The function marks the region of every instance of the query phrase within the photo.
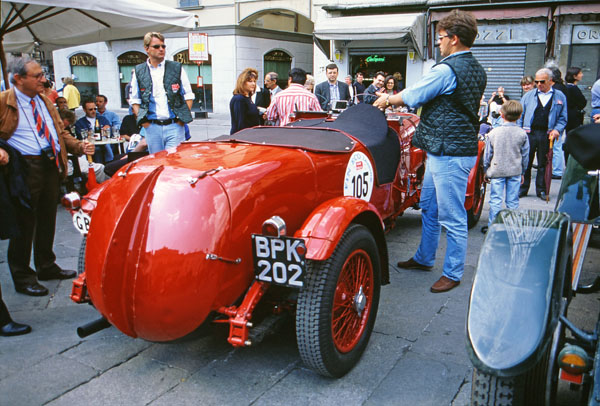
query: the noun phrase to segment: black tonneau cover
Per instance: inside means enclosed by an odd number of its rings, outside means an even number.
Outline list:
[[[361,103],[349,108],[339,115],[335,121],[327,121],[323,119],[313,119],[299,120],[290,124],[290,126],[317,127],[337,129],[346,132],[362,142],[372,155],[375,163],[379,184],[385,184],[393,181],[398,167],[400,156],[400,143],[397,134],[389,128],[384,113],[369,104]]]

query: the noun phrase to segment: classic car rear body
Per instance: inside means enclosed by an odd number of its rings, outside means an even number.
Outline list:
[[[125,334],[154,341],[172,340],[185,335],[197,328],[211,312],[232,304],[245,293],[254,279],[251,234],[260,233],[263,222],[273,216],[279,216],[286,222],[288,235],[306,239],[307,259],[325,259],[330,255],[348,224],[360,216],[368,216],[379,244],[387,273],[387,253],[383,236],[383,221],[391,219],[418,200],[419,171],[423,170],[422,152],[408,146],[418,118],[408,115],[400,137],[385,124],[383,137],[395,137],[396,154],[403,155],[386,184],[381,184],[371,152],[360,140],[336,129],[295,127],[249,129],[223,140],[185,144],[174,150],[160,152],[124,169],[102,189],[92,215],[85,260],[86,282],[91,300],[100,313]],[[343,190],[357,186],[349,176],[349,168],[359,166],[368,184],[359,198]],[[296,145],[285,144],[291,139],[296,140]]]

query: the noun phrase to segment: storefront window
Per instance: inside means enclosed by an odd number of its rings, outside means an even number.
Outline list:
[[[578,84],[579,87],[583,94],[586,98],[587,102],[585,109],[586,113],[584,117],[588,117],[592,107],[591,104],[591,89],[594,83],[600,76],[600,47],[596,44],[578,44],[572,46],[570,66],[578,67],[582,69],[583,75],[583,79]]]
[[[94,98],[98,93],[97,59],[94,56],[86,53],[79,53],[71,56],[69,59],[72,74],[74,78],[74,83],[80,93],[82,102],[88,98]]]
[[[357,72],[361,71],[364,75],[364,79],[363,83],[367,86],[371,84],[377,72],[381,71],[391,75],[397,72],[401,73],[402,77],[405,78],[406,66],[406,54],[398,53],[393,53],[386,51],[382,52],[372,51],[374,52],[362,51],[359,53],[350,52],[350,72],[355,80]]]
[[[209,54],[209,60],[203,62],[199,65],[195,62],[189,60],[189,51],[186,49],[174,55],[173,60],[182,64],[182,66],[186,73],[190,81],[195,97],[192,107],[192,111],[213,111],[212,90],[212,58]]]
[[[278,84],[282,89],[287,87],[288,77],[289,72],[291,68],[292,57],[284,51],[280,50],[273,50],[264,55],[264,73],[275,72],[278,74]]]
[[[125,89],[128,83],[130,83],[132,76],[132,71],[134,70],[135,66],[146,61],[147,55],[141,52],[135,51],[132,51],[121,54],[117,59],[120,75],[120,83],[121,105],[123,107],[128,107],[127,99],[127,95]]]

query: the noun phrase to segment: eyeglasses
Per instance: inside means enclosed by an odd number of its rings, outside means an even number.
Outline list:
[[[543,84],[547,81],[545,80],[535,80],[533,81],[537,84]]]
[[[45,73],[43,71],[35,75],[27,74],[23,76],[30,76],[38,80],[39,80],[45,77]]]
[[[166,45],[162,44],[160,45],[152,45],[151,47],[155,49],[160,49],[158,48],[166,49]]]
[[[96,108],[89,108],[86,110],[91,111],[95,111],[98,109]]]
[[[444,37],[445,38],[450,37],[450,35],[448,34],[446,35],[439,35],[438,37],[438,41],[442,41]]]

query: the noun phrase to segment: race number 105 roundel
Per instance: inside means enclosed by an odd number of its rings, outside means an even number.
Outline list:
[[[349,160],[345,173],[344,186],[344,196],[352,196],[369,202],[374,186],[374,176],[372,164],[368,158],[364,153],[358,151],[353,153]]]

